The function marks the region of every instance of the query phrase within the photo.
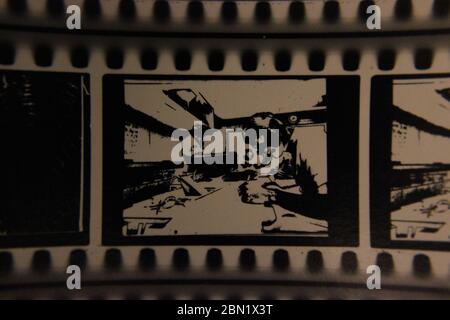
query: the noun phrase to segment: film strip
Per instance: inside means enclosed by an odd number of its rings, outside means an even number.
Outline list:
[[[300,37],[240,35],[220,34],[183,34],[183,26],[166,36],[149,25],[154,34],[95,34],[104,23],[97,23],[90,33],[33,29],[33,18],[26,22],[24,30],[17,30],[8,22],[0,38],[2,120],[2,142],[10,152],[2,167],[10,188],[4,193],[0,256],[2,297],[90,298],[380,298],[376,290],[367,290],[367,267],[377,264],[382,272],[382,288],[393,297],[449,297],[448,281],[450,261],[446,217],[446,116],[450,56],[445,14],[429,34],[392,34],[388,36],[334,36]],[[317,189],[311,199],[322,198],[330,207],[317,209],[313,200],[311,219],[280,200],[289,178],[272,178],[281,193],[266,195],[268,185],[254,187],[261,178],[248,170],[219,171],[226,165],[214,167],[212,173],[204,168],[173,168],[163,142],[169,123],[180,120],[187,110],[212,128],[247,128],[247,121],[277,123],[290,130],[282,139],[302,150],[310,169],[296,171],[296,187],[306,191],[305,180],[314,181]],[[67,265],[81,266],[84,291],[74,292],[66,290]],[[440,2],[412,2],[411,23],[436,13]],[[251,17],[258,3],[238,1],[239,17]],[[339,13],[357,15],[358,1],[341,1]],[[102,1],[100,7],[111,14],[127,11],[119,0],[110,5]],[[32,13],[39,17],[48,6],[27,3],[22,14]],[[189,12],[189,1],[169,2],[170,12]],[[222,2],[203,3],[206,20],[223,6]],[[325,11],[326,3],[303,2],[307,13]],[[403,1],[379,1],[399,17]],[[341,28],[316,20],[323,30],[357,32],[346,24]],[[273,12],[289,9],[291,2],[269,3]],[[432,102],[438,106],[435,112],[422,112],[418,104]],[[145,105],[160,98],[167,107]],[[146,1],[134,3],[141,19],[138,5],[155,6]],[[148,145],[155,141],[157,149],[142,146],[144,136]],[[5,0],[2,8],[19,9]],[[392,30],[402,30],[402,24],[392,23]],[[263,205],[254,199],[268,196]],[[126,30],[143,29],[132,24]],[[169,109],[177,116],[164,115]],[[425,31],[432,23],[420,26]]]
[[[63,0],[37,1],[18,0],[14,1],[0,1],[3,14],[3,27],[29,27],[56,30],[65,28],[66,8],[70,5],[78,5],[81,9],[84,32],[95,31],[114,32],[116,35],[121,32],[154,33],[180,32],[217,33],[258,33],[263,32],[279,34],[314,33],[312,34],[352,32],[367,33],[366,21],[369,15],[367,8],[376,4],[382,12],[381,20],[384,32],[391,31],[404,31],[420,33],[424,31],[436,31],[448,29],[449,6],[446,0],[437,0],[424,1],[416,0],[395,0],[329,1],[245,1],[170,1],[160,0],[138,1],[116,0],[81,0],[67,1]],[[26,18],[26,22],[22,20],[16,18]]]

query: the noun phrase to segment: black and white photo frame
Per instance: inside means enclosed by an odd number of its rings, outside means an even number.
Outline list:
[[[399,75],[377,76],[372,79],[371,110],[371,162],[370,166],[371,196],[371,233],[372,245],[376,247],[441,250],[450,250],[450,233],[449,229],[450,215],[449,188],[450,148],[450,75],[442,74],[428,74],[424,75]]]
[[[103,244],[214,244],[231,245],[239,244],[264,245],[268,244],[354,246],[358,244],[358,168],[359,78],[355,76],[181,76],[105,75],[104,80],[104,113],[103,117],[104,159]],[[171,135],[177,124],[188,121],[185,127],[192,129],[190,122],[193,118],[207,121],[207,128],[244,128],[251,123],[275,124],[284,131],[285,149],[294,165],[286,166],[286,177],[269,180],[275,192],[275,197],[259,201],[269,189],[253,168],[238,168],[226,165],[204,166],[175,166],[171,160]],[[273,89],[281,94],[274,95]]]

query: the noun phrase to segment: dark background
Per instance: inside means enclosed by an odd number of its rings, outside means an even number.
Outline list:
[[[1,242],[24,243],[36,245],[46,241],[53,237],[60,237],[57,244],[63,244],[64,239],[71,240],[70,234],[79,233],[81,178],[81,154],[82,142],[81,113],[82,99],[86,99],[81,93],[81,74],[74,74],[2,71],[0,75],[0,136],[1,158],[0,175],[3,186],[0,196],[0,232],[6,234]],[[88,77],[84,75],[84,84],[89,88]],[[84,232],[89,228],[84,220]],[[89,205],[88,190],[85,199]],[[84,139],[89,145],[89,135]],[[87,107],[85,113],[88,119]]]

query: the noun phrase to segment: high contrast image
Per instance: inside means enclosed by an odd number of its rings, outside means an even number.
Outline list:
[[[373,97],[374,101],[384,101],[373,104],[376,119],[381,120],[376,130],[378,134],[371,136],[376,146],[383,144],[385,158],[380,163],[387,167],[385,172],[389,173],[383,182],[384,186],[383,194],[376,194],[374,205],[384,204],[384,213],[373,218],[385,217],[384,238],[402,243],[450,242],[450,152],[450,77],[429,75],[413,77],[379,77],[374,79],[377,97]],[[379,157],[376,150],[381,150],[376,148],[372,157]],[[380,187],[375,179],[375,190]]]
[[[349,153],[333,156],[338,133],[347,134],[345,129],[336,130],[340,119],[335,118],[329,123],[329,115],[337,109],[348,122],[354,111],[351,98],[345,106],[329,101],[330,91],[341,95],[344,102],[347,96],[358,95],[352,91],[337,93],[337,81],[324,78],[208,79],[155,79],[118,77],[106,81],[109,91],[120,92],[115,100],[122,103],[109,108],[120,113],[121,124],[113,129],[122,132],[119,143],[123,146],[121,168],[104,174],[113,178],[121,171],[121,211],[119,215],[121,237],[142,238],[158,236],[228,236],[277,235],[308,238],[327,238],[334,233],[334,220],[340,215],[336,207],[335,188],[340,175],[345,176],[346,166],[341,172],[329,171],[329,161],[339,162],[356,154],[355,146],[349,140]],[[110,89],[107,81],[114,81],[119,89]],[[174,133],[184,132],[188,138],[184,141]],[[357,80],[342,78],[352,86]],[[249,160],[265,156],[268,161]],[[348,182],[349,193],[354,182],[351,178]],[[352,130],[358,125],[354,121],[347,130]],[[355,177],[357,166],[350,168]],[[112,157],[108,157],[106,165],[111,164]],[[111,123],[111,116],[104,121]],[[112,214],[109,210],[104,215]]]

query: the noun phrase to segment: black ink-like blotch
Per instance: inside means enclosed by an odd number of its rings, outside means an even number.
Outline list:
[[[141,271],[147,271],[152,270],[155,268],[156,264],[156,257],[155,253],[153,249],[145,248],[140,251],[139,258],[139,267]]]
[[[221,269],[223,265],[223,258],[221,250],[216,248],[213,248],[208,250],[206,257],[206,264],[208,269],[212,271],[216,271]]]
[[[248,72],[252,71],[256,71],[258,62],[258,57],[256,51],[252,50],[247,50],[242,53],[241,58],[241,66],[243,70]]]
[[[243,249],[240,254],[239,260],[240,264],[242,270],[247,271],[253,271],[256,267],[256,255],[253,249]]]
[[[143,50],[142,50],[140,58],[141,66],[143,69],[148,70],[152,70],[156,69],[158,61],[158,54],[154,49],[148,48]]]
[[[5,43],[0,43],[0,64],[5,65],[9,65],[14,64],[15,60],[15,56],[16,52],[15,53],[15,48],[11,43],[3,42]]]
[[[360,54],[358,50],[354,49],[349,49],[344,52],[343,57],[343,66],[344,70],[349,71],[354,71],[358,69],[359,68],[360,58]]]
[[[89,60],[89,51],[86,47],[82,46],[78,46],[80,47],[74,47],[71,51],[71,64],[76,68],[85,68],[88,66]]]
[[[187,8],[187,15],[189,19],[190,22],[196,24],[202,23],[204,19],[204,9],[203,4],[199,1],[190,1]]]
[[[186,49],[180,49],[176,51],[175,56],[175,66],[177,70],[184,71],[189,70],[191,67],[191,63],[192,57],[190,51]]]
[[[392,255],[386,252],[382,252],[377,255],[376,261],[376,265],[380,267],[381,273],[384,275],[389,275],[393,273],[394,271],[394,263]]]
[[[261,1],[256,4],[255,9],[255,19],[257,23],[261,24],[265,24],[271,21],[271,7],[269,3],[265,1]]]
[[[397,20],[401,21],[405,21],[410,19],[412,15],[413,9],[412,3],[411,0],[397,0],[397,2],[394,9],[394,13]]]
[[[339,20],[340,14],[340,7],[339,2],[332,0],[333,1],[329,1],[325,2],[323,9],[323,18],[326,23],[335,23]]]
[[[431,271],[432,269],[430,260],[428,256],[423,254],[418,254],[414,256],[413,261],[413,271],[415,276],[420,277],[428,277],[431,275]]]
[[[51,259],[51,255],[49,251],[45,250],[39,250],[34,253],[32,260],[32,268],[34,272],[40,273],[44,273],[48,272],[51,268],[51,263],[52,265]]]
[[[184,271],[188,269],[190,265],[190,259],[188,250],[183,248],[177,248],[173,253],[172,259],[172,263],[175,270],[180,271]]]
[[[415,51],[414,58],[414,60],[415,68],[419,70],[425,70],[430,68],[432,64],[433,56],[433,52],[431,49],[427,48],[420,48]]]
[[[53,50],[50,46],[42,44],[37,46],[34,49],[34,57],[36,65],[43,67],[47,67],[52,65],[53,59]]]
[[[121,269],[123,264],[122,255],[120,250],[118,249],[108,249],[105,254],[104,259],[104,265],[106,270],[111,271],[117,271]]]
[[[9,252],[0,252],[0,276],[8,275],[9,274],[13,271],[14,263],[12,254]]]
[[[321,252],[317,250],[313,250],[309,251],[306,258],[306,262],[307,270],[311,273],[319,273],[323,271],[324,267],[323,256]]]
[[[233,1],[226,1],[222,3],[221,12],[221,17],[223,22],[229,24],[236,22],[238,15],[238,9],[236,3]]]
[[[118,48],[109,48],[106,54],[106,60],[107,66],[111,69],[120,69],[123,67],[124,59],[124,55],[122,50]]]
[[[289,269],[290,263],[289,254],[286,250],[282,249],[277,249],[273,254],[272,260],[274,269],[277,271],[286,271]]]
[[[47,0],[47,7],[46,5],[47,12],[49,15],[56,18],[56,17],[60,17],[64,15],[65,11],[65,5],[64,0]]]
[[[136,16],[136,7],[134,1],[126,0],[121,0],[119,4],[119,15],[122,20],[127,20],[125,21],[133,20]]]
[[[440,19],[444,19],[448,17],[449,16],[450,8],[450,1],[448,0],[434,0],[432,12],[433,13],[433,17]]]
[[[379,51],[378,56],[378,67],[379,69],[384,71],[391,70],[395,67],[396,59],[396,54],[395,50],[391,49],[383,49]]]
[[[102,13],[102,9],[101,7],[100,0],[85,0],[84,3],[84,11],[86,16],[90,19],[96,19],[100,17]]]
[[[170,17],[170,6],[168,2],[163,0],[159,0],[154,3],[153,10],[153,15],[155,20],[159,23],[165,23],[169,21]]]
[[[225,56],[222,50],[220,50],[214,49],[216,50],[211,50],[208,56],[208,66],[211,71],[219,71],[223,70],[224,66]]]
[[[80,249],[76,249],[72,251],[71,251],[69,259],[69,265],[75,265],[79,267],[82,270],[86,269],[87,263],[87,255],[85,250]]]
[[[287,50],[279,50],[275,55],[275,67],[277,71],[288,71],[291,67],[292,60],[291,53]]]
[[[309,69],[312,71],[321,71],[324,69],[325,63],[325,53],[321,50],[314,50],[309,53],[308,60]]]
[[[358,260],[357,256],[354,252],[350,251],[347,251],[342,254],[341,259],[341,268],[344,273],[349,274],[353,274],[357,272],[358,268]]]
[[[305,17],[305,6],[303,2],[298,1],[294,1],[290,4],[288,13],[289,17],[289,21],[294,24],[301,23],[304,21]]]

